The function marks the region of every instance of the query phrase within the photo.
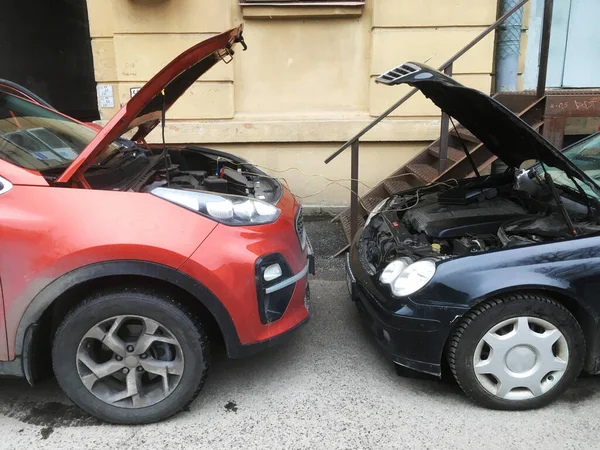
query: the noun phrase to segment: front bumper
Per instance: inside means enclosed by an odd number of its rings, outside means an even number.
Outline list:
[[[219,302],[224,318],[214,316],[221,329],[229,356],[236,357],[248,353],[245,349],[270,342],[305,322],[310,316],[307,293],[307,272],[314,271],[314,259],[310,245],[302,246],[298,237],[296,223],[299,206],[295,198],[285,189],[278,205],[282,213],[276,222],[259,226],[233,227],[218,225],[180,269],[204,285]],[[261,279],[257,279],[257,261],[271,256],[285,260],[286,269],[280,279],[263,284]],[[290,284],[274,293],[286,291],[290,296],[275,299],[275,316],[263,317],[259,293],[264,293],[264,289],[299,274]]]
[[[248,357],[261,352],[267,349],[275,347],[288,341],[294,331],[306,324],[310,320],[310,315],[296,325],[281,333],[268,339],[251,344],[245,344],[237,346],[235,349],[231,348],[228,349],[228,356],[235,359]],[[310,297],[310,287],[308,281],[306,283],[305,306],[307,311],[309,311]]]
[[[302,270],[296,274],[277,283],[265,289],[265,292],[268,294],[284,288],[296,283],[304,278],[309,274],[314,275],[315,273],[315,262],[313,250],[310,241],[307,236],[307,260],[306,264]]]
[[[426,307],[413,304],[408,300],[404,306],[396,310],[387,309],[377,300],[371,278],[362,268],[353,247],[346,257],[346,278],[351,297],[366,325],[374,335],[380,347],[389,358],[399,365],[415,370],[437,376],[441,376],[441,361],[445,344],[451,328],[451,324],[447,314],[443,312],[437,313],[436,308]]]

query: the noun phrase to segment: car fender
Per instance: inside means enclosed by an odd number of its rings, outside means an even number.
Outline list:
[[[600,300],[595,300],[594,289],[600,289],[600,237],[591,237],[573,240],[522,247],[458,258],[439,264],[433,282],[416,297],[412,300],[419,303],[428,298],[447,299],[452,306],[470,307],[491,296],[515,290],[539,290],[552,291],[571,298],[595,316],[600,315]]]
[[[164,281],[183,289],[199,301],[213,316],[220,328],[225,340],[228,350],[240,345],[234,325],[227,311],[216,296],[200,282],[174,268],[151,262],[135,260],[112,260],[87,265],[71,271],[54,280],[46,286],[36,295],[27,308],[18,325],[16,336],[16,354],[26,360],[27,356],[23,354],[26,331],[39,320],[42,315],[54,302],[60,295],[79,284],[96,279],[110,276],[137,275]]]

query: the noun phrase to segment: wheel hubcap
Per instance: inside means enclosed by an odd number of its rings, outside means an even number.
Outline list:
[[[554,325],[542,319],[530,317],[519,317],[506,320],[492,327],[481,339],[476,348],[473,360],[474,371],[479,382],[489,392],[498,397],[509,400],[522,400],[542,395],[554,387],[563,376],[568,366],[569,351],[565,337]]]
[[[535,366],[537,358],[535,351],[528,347],[523,345],[519,345],[508,351],[506,357],[506,365],[509,370],[514,373],[523,373],[529,371]]]
[[[160,402],[172,393],[178,385],[184,370],[184,361],[182,349],[178,341],[166,327],[158,322],[142,316],[116,316],[96,324],[83,336],[77,351],[77,371],[82,382],[91,393],[104,402],[115,406],[127,408],[137,408],[149,406]]]

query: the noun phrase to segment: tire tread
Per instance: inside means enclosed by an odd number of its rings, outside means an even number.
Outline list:
[[[125,291],[131,293],[139,294],[149,296],[148,301],[168,303],[190,319],[198,333],[199,337],[199,342],[204,360],[204,369],[197,387],[195,391],[186,403],[177,410],[158,419],[150,421],[144,420],[136,421],[129,420],[125,421],[115,420],[110,422],[117,424],[127,424],[127,425],[152,423],[168,419],[183,410],[187,409],[192,402],[197,398],[204,385],[209,368],[211,359],[209,339],[201,320],[199,316],[173,297],[170,293],[161,290],[136,286],[132,286],[125,288],[122,287],[110,289],[104,289],[96,291],[83,300],[70,310],[62,320],[54,335],[52,350],[52,362],[53,370],[56,374],[55,360],[56,362],[55,353],[60,350],[54,344],[56,338],[62,334],[71,321],[91,304],[97,301],[101,298],[116,294],[121,294]],[[60,386],[62,380],[57,380]]]
[[[497,306],[510,302],[514,302],[529,299],[533,299],[543,303],[550,304],[562,310],[573,317],[569,310],[560,303],[548,296],[537,292],[533,293],[515,293],[491,298],[480,303],[464,315],[460,323],[452,333],[449,341],[447,353],[447,360],[451,371],[454,378],[461,389],[471,400],[477,403],[477,399],[473,396],[471,391],[462,385],[460,378],[457,374],[457,370],[456,353],[462,336],[467,329],[476,319],[489,310]],[[577,324],[579,326],[578,322],[573,318]]]

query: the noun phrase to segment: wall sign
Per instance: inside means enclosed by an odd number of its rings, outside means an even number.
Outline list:
[[[108,84],[97,84],[97,95],[100,108],[115,108],[113,89],[112,85]]]

